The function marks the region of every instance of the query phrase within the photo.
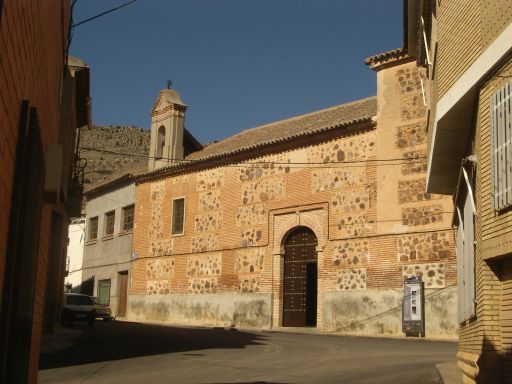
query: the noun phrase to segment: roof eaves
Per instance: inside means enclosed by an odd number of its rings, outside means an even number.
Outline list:
[[[296,134],[281,138],[259,143],[229,151],[217,153],[196,159],[182,162],[155,170],[143,173],[137,175],[136,183],[140,182],[144,182],[159,178],[163,176],[171,175],[177,173],[182,170],[186,171],[187,169],[205,162],[210,162],[217,159],[232,155],[248,152],[265,147],[274,145],[289,141],[300,137],[311,136],[338,128],[364,123],[373,123],[373,115],[370,116],[362,117],[337,124],[334,124],[316,129],[311,131],[304,131]]]
[[[84,196],[89,197],[89,196],[98,195],[119,186],[136,180],[138,176],[143,173],[136,174],[130,173],[126,173],[116,178],[108,181],[107,181],[92,188],[84,192]]]
[[[364,61],[366,65],[370,66],[371,69],[377,69],[384,65],[400,60],[405,59],[409,57],[405,48],[397,48],[392,50],[391,50],[366,58]]]

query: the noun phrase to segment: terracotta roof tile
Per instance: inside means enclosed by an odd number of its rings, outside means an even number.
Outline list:
[[[295,137],[331,129],[340,126],[352,123],[375,116],[377,108],[376,97],[372,97],[355,101],[310,113],[279,121],[243,131],[240,133],[213,144],[208,145],[203,149],[189,155],[185,160],[197,160],[237,152],[267,144],[278,142]]]
[[[377,111],[377,100],[374,96],[303,115],[246,130],[240,133],[208,146],[199,151],[193,153],[186,157],[185,161],[137,175],[137,182],[143,182],[164,177],[168,175],[183,172],[199,164],[214,164],[216,160],[232,155],[252,152],[257,156],[257,150],[274,144],[288,142],[296,138],[329,131],[338,128],[351,126],[360,123],[371,122]]]
[[[397,48],[392,50],[391,50],[369,57],[365,59],[364,63],[372,68],[377,67],[388,62],[408,57],[406,49],[402,48]]]

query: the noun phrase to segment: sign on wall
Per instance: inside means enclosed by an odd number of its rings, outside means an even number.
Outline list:
[[[408,279],[404,280],[404,295],[402,309],[402,331],[405,333],[416,333],[424,335],[425,331],[424,312],[424,292],[423,283],[421,277],[413,277]]]

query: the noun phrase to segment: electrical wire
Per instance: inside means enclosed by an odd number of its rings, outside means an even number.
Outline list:
[[[113,263],[91,266],[83,266],[79,269],[70,272],[76,272],[91,269],[128,263],[132,263],[138,260],[149,259],[153,259],[172,256],[174,257],[179,256],[183,256],[216,252],[221,252],[241,250],[253,248],[256,249],[268,246],[254,246],[252,247],[234,247],[202,251],[181,253],[161,254],[153,256],[149,256],[139,257],[135,259],[131,259],[121,263]],[[451,231],[451,228],[443,228],[439,229],[419,231],[415,231],[399,233],[386,233],[356,237],[336,238],[328,239],[331,241],[362,240],[376,238],[387,237],[422,234],[445,232]],[[97,241],[102,239],[94,239]]]
[[[390,165],[398,165],[420,163],[424,163],[423,159],[427,160],[427,156],[419,156],[412,158],[400,158],[378,159],[368,159],[339,161],[331,161],[326,163],[322,162],[290,162],[268,161],[242,162],[238,164],[231,164],[227,162],[223,165],[238,168],[247,168],[248,165],[266,166],[273,165],[281,165],[288,166],[293,165],[298,166],[301,168],[305,166],[318,166],[321,168],[326,168],[333,164],[349,164],[372,163],[391,163]],[[89,147],[80,147],[81,150],[118,155],[129,157],[134,157],[146,159],[155,159],[171,161],[176,161],[184,163],[192,163],[200,160],[179,159],[159,157],[114,151]],[[359,165],[363,167],[367,165]],[[400,162],[398,163],[393,163],[394,162]]]
[[[114,8],[113,8],[91,17],[71,25],[72,28],[74,28],[81,25],[96,19],[100,17],[120,9],[134,3],[135,2],[139,0],[131,0]],[[77,0],[75,0],[76,3]]]

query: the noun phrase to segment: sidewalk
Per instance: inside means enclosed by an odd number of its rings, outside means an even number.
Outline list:
[[[83,330],[81,329],[60,328],[52,334],[43,335],[42,337],[40,353],[43,354],[51,354],[56,353],[70,347],[74,345],[75,340],[82,334]]]
[[[457,362],[456,361],[452,362],[448,362],[437,364],[436,365],[438,376],[435,384],[462,384],[462,376],[460,371],[457,367]]]

